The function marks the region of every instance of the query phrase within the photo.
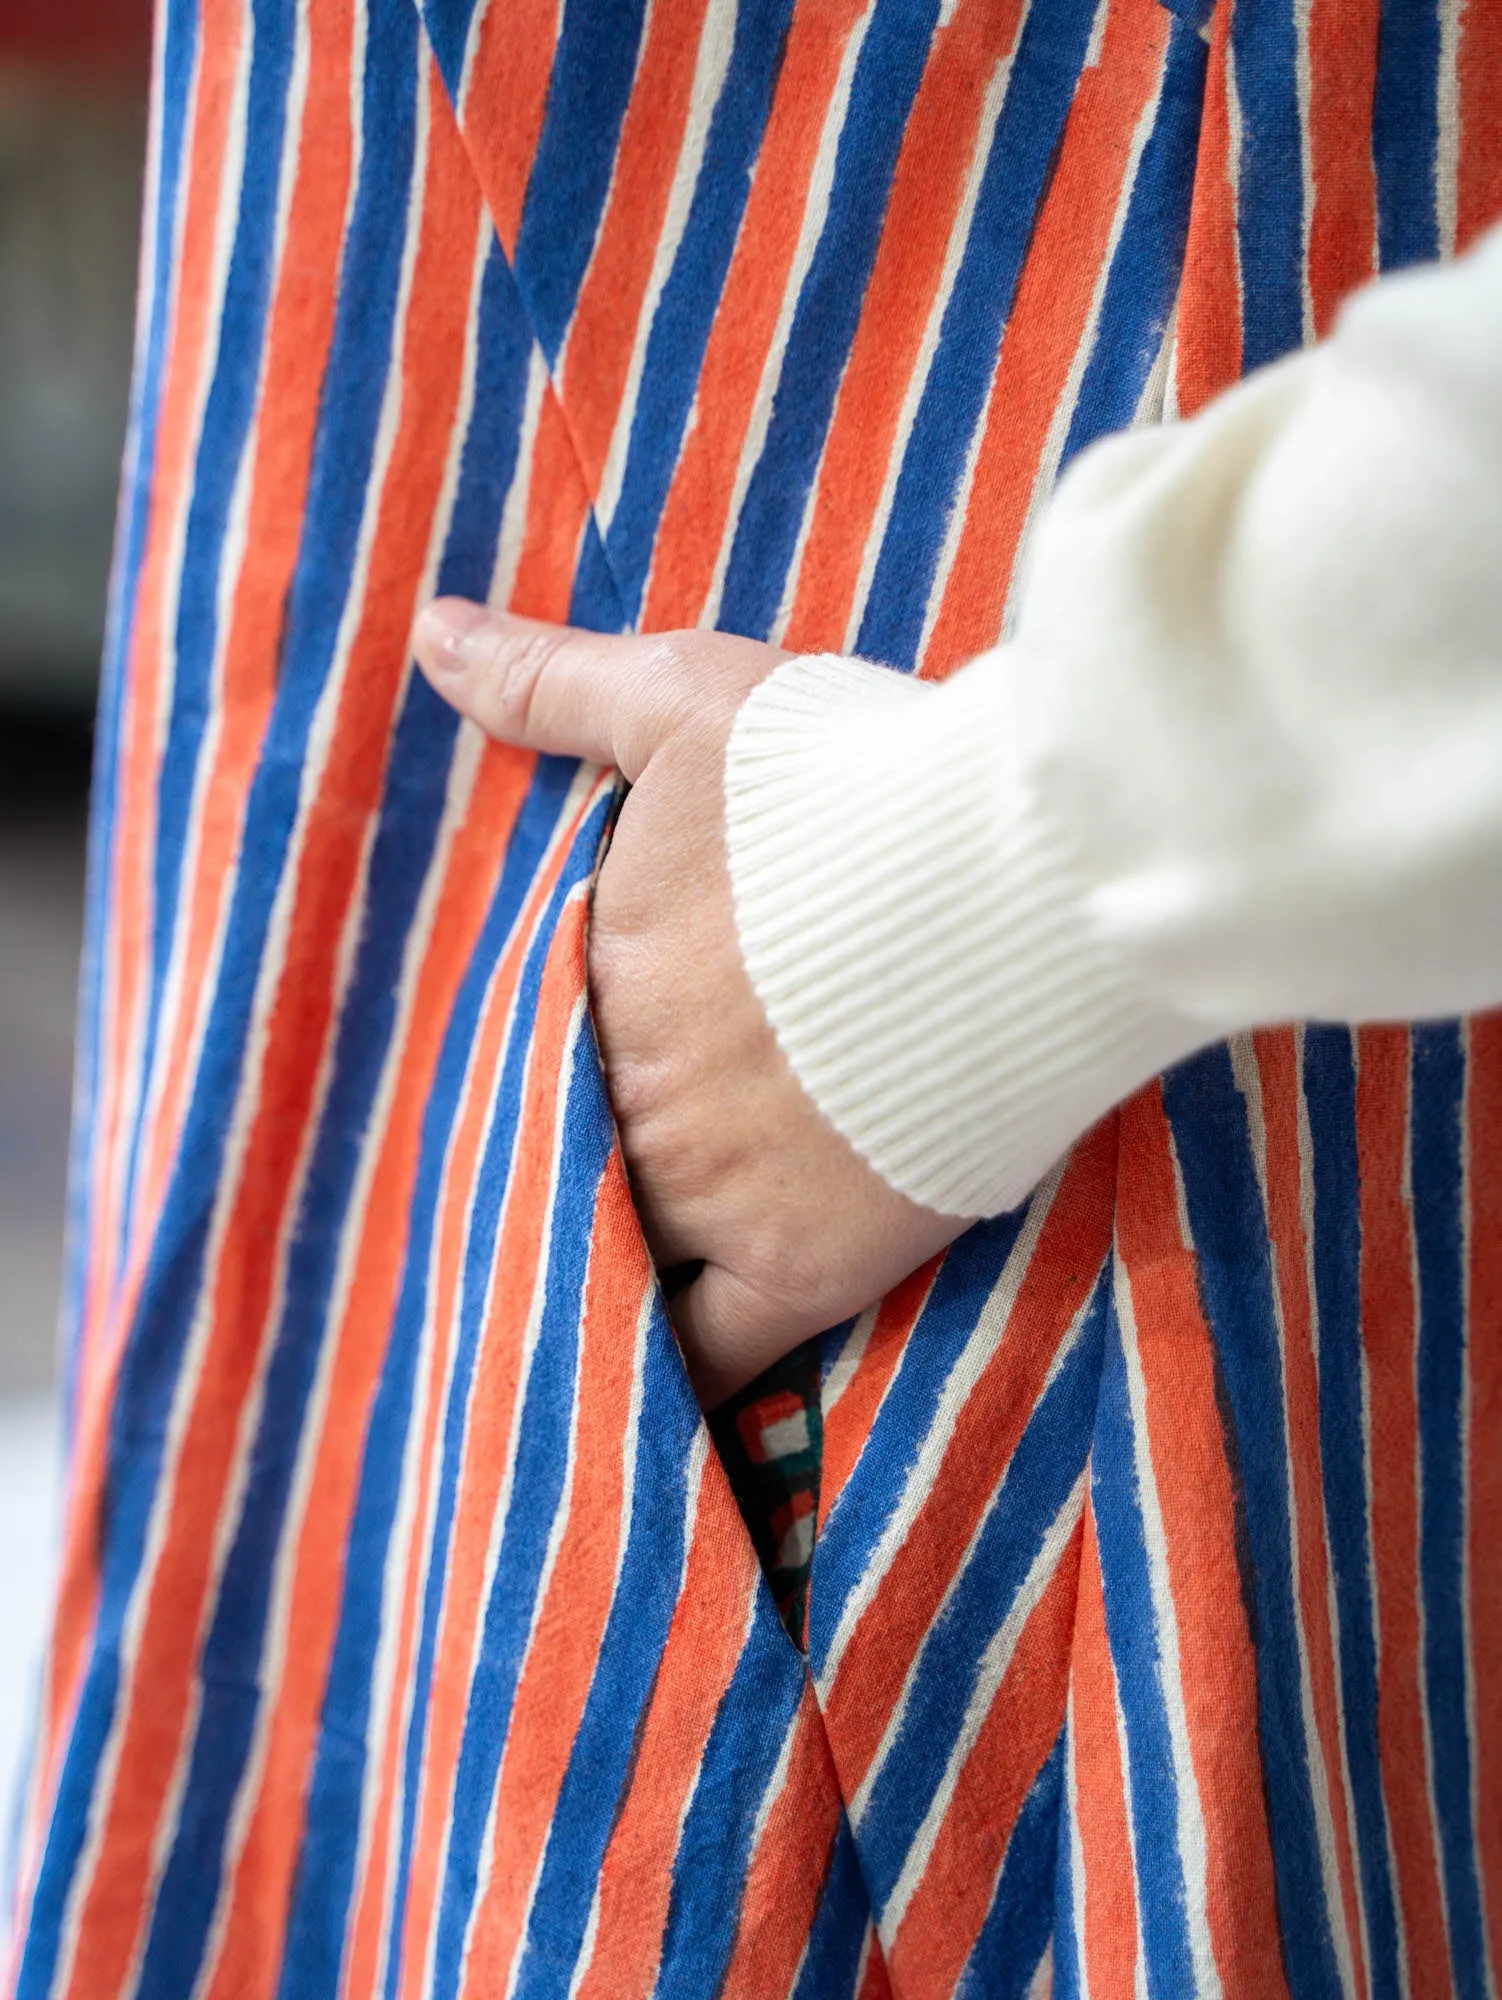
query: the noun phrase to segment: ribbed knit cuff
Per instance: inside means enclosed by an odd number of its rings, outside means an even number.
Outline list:
[[[842,656],[805,657],[786,663],[750,694],[734,724],[725,769],[727,849],[739,938],[748,973],[798,1080],[837,1129],[892,1186],[915,1201],[956,1217],[995,1214],[1017,1205],[1079,1134],[1138,1085],[1206,1039],[1206,1029],[1156,1005],[1089,925],[1077,865],[1030,783],[1009,713],[1007,657],[995,654],[939,688]]]

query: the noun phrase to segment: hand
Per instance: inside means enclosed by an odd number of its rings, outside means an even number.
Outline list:
[[[872,1303],[965,1226],[904,1199],[866,1165],[806,1096],[783,1057],[741,962],[724,851],[722,773],[729,730],[744,695],[786,657],[771,647],[727,635],[691,632],[652,637],[600,637],[443,600],[421,614],[413,636],[418,660],[437,692],[494,737],[529,748],[617,766],[631,783],[595,893],[588,957],[591,1002],[624,1156],[649,1249],[662,1273],[702,1265],[670,1305],[699,1400],[711,1408],[805,1338]]]

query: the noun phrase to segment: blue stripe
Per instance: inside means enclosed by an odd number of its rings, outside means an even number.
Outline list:
[[[457,101],[462,81],[463,64],[474,11],[474,0],[422,0],[421,10],[426,34],[451,100]]]
[[[1467,1682],[1464,1412],[1467,1340],[1462,1117],[1465,1085],[1465,1056],[1461,1028],[1448,1022],[1412,1029],[1411,1180],[1418,1291],[1417,1395],[1420,1460],[1420,1570],[1426,1710],[1453,1976],[1461,2000],[1484,2000],[1489,1988],[1472,1819],[1472,1763]]]
[[[1095,13],[1094,0],[1036,0],[1027,15],[983,174],[959,272],[942,322],[939,343],[903,460],[856,647],[861,656],[910,669],[916,661],[933,576],[976,426],[982,419],[998,353],[1063,127],[1071,108]]]
[[[201,756],[214,703],[215,653],[219,638],[219,599],[230,508],[255,415],[276,245],[277,197],[282,163],[297,14],[292,0],[265,0],[252,10],[253,30],[237,220],[226,276],[217,345],[201,423],[182,553],[179,559],[171,711],[157,785],[150,993],[141,1063],[143,1079],[152,1074],[183,885],[181,878]],[[143,1090],[132,1140],[123,1204],[122,1232],[130,1232],[148,1094]]]
[[[1434,258],[1439,254],[1436,168],[1438,143],[1438,88],[1440,61],[1440,26],[1438,0],[1383,0],[1378,36],[1377,67],[1372,113],[1372,151],[1376,183],[1379,269],[1387,271]]]
[[[381,921],[365,924],[338,1029],[331,1077],[286,1274],[285,1304],[267,1370],[263,1414],[249,1466],[246,1493],[204,1652],[204,1709],[180,1811],[178,1833],[156,1902],[142,1990],[185,1991],[200,1960],[215,1902],[226,1830],[253,1733],[269,1594],[306,1412],[325,1339],[334,1336],[328,1316],[345,1220],[395,1022],[403,958],[441,823],[456,725],[454,713],[414,676],[395,729],[386,790],[362,901]],[[484,596],[507,488],[512,477],[531,341],[499,250],[493,249],[481,293],[474,402],[439,587]]]
[[[757,1815],[771,1782],[783,1744],[795,1727],[806,1684],[804,1662],[787,1637],[764,1578],[758,1577],[751,1630],[735,1674],[716,1715],[674,1861],[670,1901],[656,1990],[663,1995],[712,1997],[718,1993],[735,1944]]]
[[[576,1732],[539,1879],[516,1991],[519,2000],[565,1999],[578,1958],[604,1853],[634,1767],[640,1731],[676,1603],[684,1555],[689,1454],[702,1424],[660,1298],[649,1327],[629,1533],[616,1593],[598,1655],[588,1702]],[[450,1992],[457,1964],[451,1945],[434,1989],[439,1997]],[[739,1616],[738,1606],[729,1604],[725,1616]]]
[[[514,258],[518,282],[549,365],[556,363],[595,242],[615,165],[619,135],[634,77],[646,0],[566,0],[543,123],[531,168]]]
[[[1304,335],[1304,228],[1303,135],[1297,100],[1298,52],[1291,0],[1264,0],[1257,6],[1236,5],[1231,14],[1230,53],[1242,124],[1242,140],[1236,165],[1238,247],[1242,281],[1242,367],[1248,371],[1302,346]]]
[[[1340,1974],[1325,1894],[1310,1773],[1321,1747],[1305,1735],[1299,1662],[1300,1646],[1283,1416],[1287,1407],[1267,1228],[1244,1100],[1235,1083],[1229,1050],[1222,1044],[1171,1071],[1163,1081],[1163,1098],[1180,1164],[1202,1303],[1214,1344],[1217,1402],[1233,1497],[1242,1610],[1255,1652],[1263,1786],[1272,1837],[1284,1969],[1293,2000],[1339,1991]]]
[[[1024,2000],[1055,1927],[1052,1892],[1055,1883],[1065,1759],[1065,1738],[1062,1731],[1027,1795],[1009,1841],[989,1912],[957,1987],[955,2000]]]
[[[1118,1690],[1127,1747],[1132,1841],[1141,1913],[1143,1954],[1150,2000],[1176,2000],[1194,1990],[1178,1832],[1178,1795],[1169,1724],[1163,1691],[1168,1668],[1160,1652],[1134,1454],[1132,1422],[1122,1337],[1113,1297],[1091,1460],[1091,1491],[1099,1541],[1108,1641]]]
[[[406,1454],[448,1148],[484,1003],[499,958],[511,934],[572,783],[573,764],[543,759],[510,842],[500,885],[453,1010],[428,1105],[407,1234],[408,1254],[383,1370],[368,1426],[359,1490],[347,1542],[344,1593],[325,1695],[280,1990],[283,2000],[336,1987],[354,1875],[375,1660],[381,1639],[382,1587]],[[600,815],[587,820],[530,942],[515,1002],[524,1020],[530,1016],[563,902],[592,864],[600,832]],[[495,1121],[505,1135],[515,1133],[524,1047],[519,1036],[508,1051]]]
[[[627,617],[634,622],[639,613],[661,515],[675,471],[706,348],[737,237],[784,50],[793,0],[764,0],[762,5],[737,9],[731,55],[706,138],[700,172],[678,250],[653,319],[635,404],[620,494],[606,537],[610,561],[624,588]]]
[[[1087,1459],[1103,1358],[1109,1285],[1109,1272],[1098,1278],[1079,1336],[1030,1417],[1009,1463],[998,1469],[1000,1485],[950,1596],[925,1637],[908,1693],[901,1726],[872,1791],[858,1831],[863,1867],[877,1912],[883,1914],[946,1769],[978,1681],[984,1654],[1011,1610]]]
[[[951,1245],[904,1351],[867,1445],[822,1528],[814,1552],[808,1614],[809,1659],[816,1676],[821,1674],[846,1601],[865,1573],[874,1550],[899,1501],[937,1411],[944,1386],[973,1331],[1021,1231],[1025,1210],[974,1226]]]
[[[750,481],[735,532],[723,589],[719,626],[748,636],[765,637],[776,615],[802,517],[874,260],[893,172],[913,99],[925,68],[937,13],[937,0],[879,0],[859,57],[837,155],[827,218],[797,302],[764,446]]]
[[[465,1712],[465,1722],[447,1817],[446,1865],[437,1924],[434,1993],[458,1992],[466,1930],[475,1899],[487,1821],[542,1579],[550,1534],[563,1494],[576,1393],[580,1327],[598,1191],[610,1152],[613,1128],[596,1055],[585,1036],[577,1045],[561,1144],[561,1159],[567,1163],[554,1195],[540,1328],[524,1382],[512,1487]],[[434,1663],[464,1443],[464,1423],[479,1353],[481,1324],[493,1254],[489,1250],[466,1271],[463,1347],[458,1358],[445,1438],[443,1497],[430,1542],[433,1551],[406,1758],[404,1808],[386,1992],[394,1997],[401,1975],[400,1950]],[[500,1212],[506,1177],[488,1161],[472,1211],[488,1238],[483,1218]]]
[[[1084,1885],[1077,1881],[1073,1834],[1076,1823],[1067,1787],[1068,1775],[1069,1734],[1067,1722],[1064,1737],[1066,1762],[1061,1777],[1061,1797],[1056,1829],[1052,1917],[1053,1923],[1052,2000],[1079,2000],[1083,1987],[1083,1974],[1078,1951],[1079,1920],[1076,1911],[1076,1897]]]
[[[1094,340],[1061,459],[1061,471],[1090,441],[1131,424],[1163,343],[1178,296],[1186,244],[1208,60],[1207,46],[1195,29],[1176,16],[1171,27],[1154,123],[1141,154],[1120,240],[1111,263]]]
[[[870,1908],[854,1840],[847,1819],[842,1811],[836,1840],[792,2000],[854,2000],[862,1948],[870,1918]]]
[[[590,630],[615,633],[626,629],[629,622],[623,604],[621,589],[613,572],[592,509],[586,519],[581,539],[567,622]]]
[[[1395,2000],[1401,1989],[1395,1911],[1388,1862],[1388,1836],[1378,1755],[1376,1658],[1367,1513],[1360,1291],[1359,1171],[1355,1127],[1355,1074],[1351,1036],[1343,1028],[1311,1027],[1304,1031],[1304,1091],[1312,1150],[1314,1291],[1318,1325],[1320,1455],[1323,1468],[1326,1522],[1336,1598],[1342,1705],[1372,1988],[1376,2000]]]

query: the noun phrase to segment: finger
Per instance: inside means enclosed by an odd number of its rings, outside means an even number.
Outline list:
[[[531,749],[615,765],[633,782],[687,707],[692,676],[686,669],[682,640],[694,635],[644,638],[607,636],[516,617],[457,599],[440,599],[425,608],[414,626],[413,645],[418,662],[438,692],[493,737]]]
[[[702,1409],[712,1410],[819,1328],[818,1324],[796,1321],[737,1274],[721,1266],[707,1263],[698,1278],[671,1301],[670,1314],[679,1335],[686,1366]]]

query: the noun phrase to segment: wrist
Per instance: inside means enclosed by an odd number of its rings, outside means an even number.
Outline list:
[[[748,974],[795,1075],[821,1111],[884,1179],[906,1197],[950,1215],[994,1214],[1017,1204],[1079,1133],[1137,1085],[1206,1039],[1205,1029],[1158,1006],[1089,921],[1077,861],[1031,778],[1008,700],[1009,661],[995,655],[938,688],[856,661],[823,656],[789,661],[751,693],[734,723],[726,758],[726,840],[739,941]]]

